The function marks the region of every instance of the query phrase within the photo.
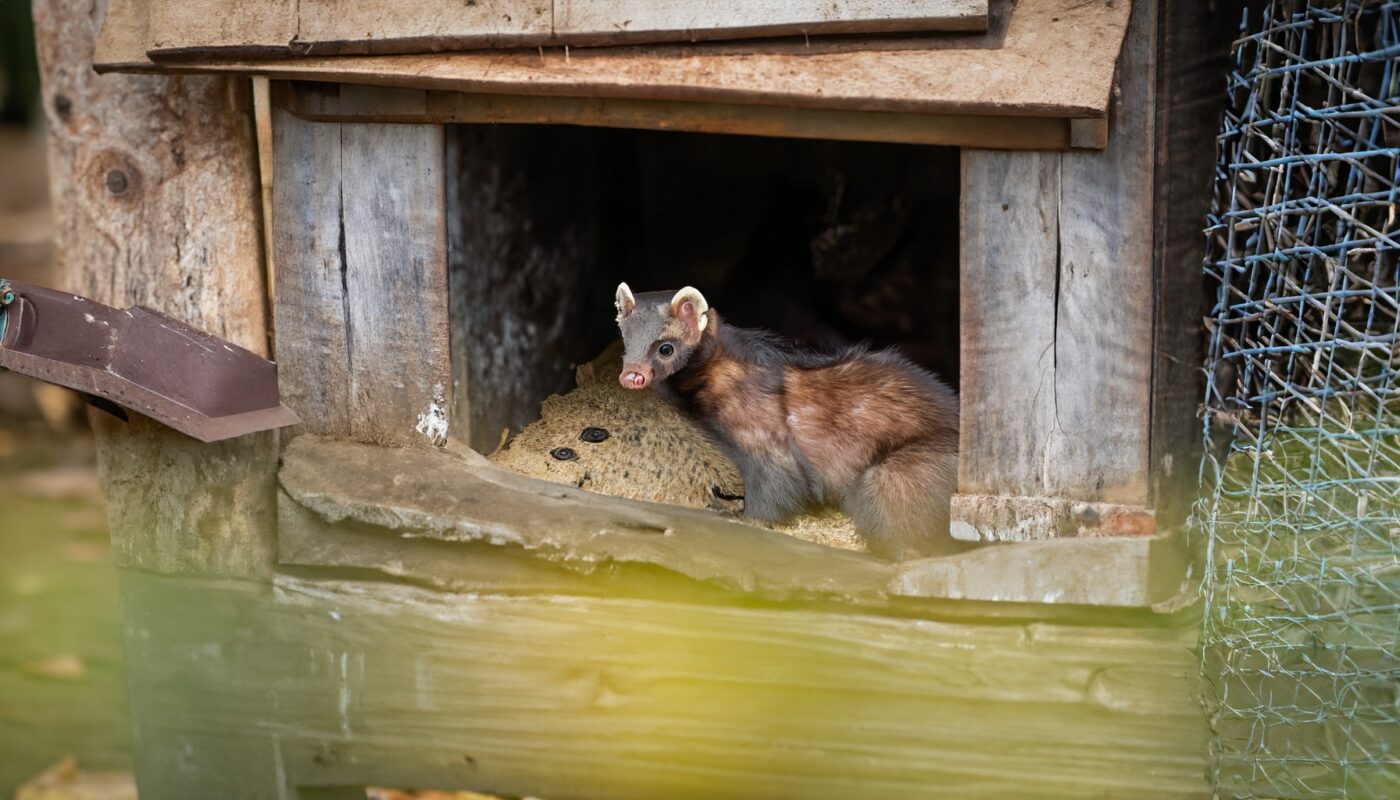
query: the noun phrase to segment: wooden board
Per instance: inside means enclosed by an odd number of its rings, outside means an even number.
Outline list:
[[[1184,572],[1177,540],[1161,537],[1127,537],[997,545],[958,556],[893,563],[804,541],[712,512],[614,498],[504,472],[473,452],[456,446],[450,452],[384,449],[301,436],[283,452],[279,555],[285,565],[353,567],[465,590],[487,586],[506,591],[510,575],[523,570],[504,555],[526,555],[536,562],[512,592],[536,585],[534,576],[554,564],[565,572],[595,576],[595,591],[626,592],[660,571],[680,575],[708,587],[781,601],[821,597],[842,604],[884,605],[890,598],[948,598],[1144,609],[1179,595]]]
[[[286,84],[286,108],[310,120],[439,124],[554,124],[791,138],[978,147],[983,149],[1062,150],[1077,146],[1074,134],[1080,121],[1055,118],[804,109],[744,104],[616,98],[580,98],[481,94],[296,81]],[[1104,146],[1096,138],[1081,141],[1082,146]],[[1092,127],[1105,120],[1083,120]]]
[[[963,419],[959,496],[953,506],[963,528],[989,540],[1060,535],[1081,525],[1054,521],[1059,511],[1021,519],[1005,510],[1062,506],[1035,502],[1039,498],[1059,498],[1149,508],[1148,465],[1153,326],[1153,181],[1156,9],[1146,4],[1134,11],[1120,71],[1120,89],[1104,152],[1031,155],[963,151],[962,381]]]
[[[463,3],[458,0],[402,0],[390,4],[350,0],[262,0],[233,4],[200,0],[150,0],[150,22],[145,49],[156,60],[313,55],[427,53],[476,48],[581,45],[726,39],[803,34],[986,30],[988,0],[710,0],[701,3],[685,0],[496,0]]]
[[[271,77],[513,95],[646,99],[767,105],[777,107],[1026,117],[1101,118],[1106,114],[1114,70],[1132,4],[1049,0],[995,1],[989,30],[985,34],[761,43],[681,45],[597,49],[462,53],[389,57],[297,58],[274,61],[209,61],[156,65],[131,44],[144,38],[146,0],[113,0],[114,22],[104,36],[102,71],[198,70],[264,74]]]
[[[438,126],[397,127],[308,123],[279,109],[275,113],[274,253],[279,266],[275,288],[280,372],[284,401],[302,416],[305,431],[391,445],[444,444],[452,393],[448,348],[445,208],[442,131]]]
[[[959,453],[959,491],[963,493],[1002,492],[1025,495],[1038,494],[1044,485],[1045,451],[1054,422],[1055,361],[1054,356],[1059,224],[1060,155],[1037,153],[1004,154],[967,149],[962,153],[962,228],[960,240],[960,390],[962,418]]]
[[[123,575],[132,699],[143,732],[140,764],[155,779],[141,786],[143,799],[308,797],[307,788],[388,784],[582,800],[648,800],[692,798],[927,798],[933,786],[940,797],[1207,797],[1206,728],[1197,697],[1196,628],[1189,617],[1156,627],[1124,620],[881,616],[789,605],[435,591],[394,582],[338,579],[332,571],[305,571],[268,585]]]
[[[1151,504],[1148,489],[1148,458],[1153,310],[1153,151],[1155,140],[1156,8],[1145,2],[1134,13],[1119,66],[1117,102],[1113,105],[1108,145],[1101,153],[1062,153],[1059,205],[1059,268],[1055,336],[1054,423],[1047,443],[1045,485],[1048,494],[1117,503]]]

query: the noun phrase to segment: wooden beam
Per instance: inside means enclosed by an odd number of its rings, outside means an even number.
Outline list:
[[[54,199],[60,286],[112,306],[145,305],[260,354],[269,352],[252,104],[246,80],[214,77],[99,78],[90,70],[102,5],[46,0],[33,5],[49,143],[51,195]],[[116,558],[120,565],[155,571],[229,575],[265,574],[271,567],[277,434],[256,435],[207,446],[138,416],[125,424],[100,413],[93,418]]]
[[[1072,141],[1071,130],[1079,121],[1051,118],[869,111],[816,110],[759,105],[618,98],[584,98],[481,94],[300,82],[293,82],[287,90],[287,109],[306,119],[320,121],[428,124],[554,124],[795,138],[978,147],[982,149],[1051,150],[1096,146],[1093,140]]]
[[[1151,174],[1155,117],[1156,12],[1152,4],[1138,4],[1131,19],[1119,72],[1120,87],[1104,152],[1027,155],[963,151],[962,434],[959,496],[954,499],[955,526],[966,536],[992,540],[1050,537],[1099,528],[1109,518],[1125,521],[1118,533],[1151,532],[1148,466],[1153,310],[1153,186],[1142,176]],[[1077,516],[1072,502],[1111,504],[1120,511]]]
[[[302,418],[304,431],[388,445],[439,445],[445,442],[452,394],[448,346],[444,153],[441,128],[308,123],[278,108],[275,114],[274,252],[279,268],[275,294],[279,331],[278,354],[284,399]]]

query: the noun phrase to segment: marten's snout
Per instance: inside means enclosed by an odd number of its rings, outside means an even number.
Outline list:
[[[651,381],[651,373],[650,369],[638,366],[636,367],[628,365],[624,367],[623,371],[620,376],[620,382],[623,387],[630,389],[643,389],[647,387]]]

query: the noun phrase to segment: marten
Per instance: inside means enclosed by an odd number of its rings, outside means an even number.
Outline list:
[[[616,291],[617,320],[625,343],[620,384],[632,390],[650,389],[695,421],[738,466],[745,488],[743,515],[767,523],[783,522],[812,506],[839,505],[852,519],[871,553],[893,559],[957,552],[966,546],[949,535],[950,498],[956,487],[959,416],[957,396],[948,386],[895,351],[856,346],[830,353],[809,351],[764,331],[728,326],[695,287],[634,295],[625,282]]]

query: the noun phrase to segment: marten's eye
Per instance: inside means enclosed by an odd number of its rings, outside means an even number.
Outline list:
[[[658,349],[658,352],[662,357],[667,358],[671,357],[674,353],[675,349],[673,345],[669,343],[662,343]]]
[[[579,457],[573,449],[566,447],[559,447],[550,452],[551,456],[557,460],[566,461],[575,460]]]

